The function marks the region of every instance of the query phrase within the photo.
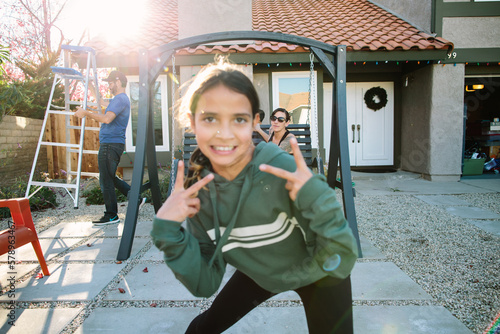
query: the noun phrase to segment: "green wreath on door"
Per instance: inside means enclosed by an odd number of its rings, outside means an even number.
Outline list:
[[[388,100],[387,99],[387,94],[386,90],[378,86],[377,87],[373,87],[366,91],[365,95],[364,96],[364,100],[368,108],[369,108],[375,111],[379,110],[383,108],[387,105]],[[375,99],[376,96],[378,99],[378,103]]]

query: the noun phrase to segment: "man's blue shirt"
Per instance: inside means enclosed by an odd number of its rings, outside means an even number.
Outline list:
[[[99,136],[100,143],[120,143],[125,144],[125,134],[129,119],[130,115],[130,101],[128,97],[125,93],[120,93],[113,98],[110,102],[105,112],[111,111],[116,114],[115,118],[112,122],[108,124],[102,123]]]

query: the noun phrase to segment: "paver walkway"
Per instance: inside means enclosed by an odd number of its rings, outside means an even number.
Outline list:
[[[39,234],[44,253],[49,261],[50,276],[41,278],[34,277],[39,270],[34,253],[29,244],[16,251],[16,260],[23,262],[16,264],[14,271],[7,269],[5,256],[0,257],[0,282],[3,287],[9,286],[9,278],[24,279],[14,284],[15,296],[0,295],[0,333],[58,333],[64,329],[68,332],[85,333],[103,332],[118,333],[183,333],[189,322],[211,301],[193,297],[177,280],[165,264],[159,251],[153,246],[149,236],[151,220],[138,223],[130,259],[121,263],[115,261],[122,224],[96,228],[89,222],[71,222],[61,223]],[[359,259],[352,274],[355,333],[432,333],[467,334],[471,332],[445,308],[441,306],[405,273],[362,237],[363,259]],[[274,297],[278,304],[267,302],[258,307],[230,329],[226,333],[307,333],[304,311],[295,292],[287,292]],[[479,219],[490,213],[479,211],[438,192],[439,186],[431,182],[415,179],[394,185],[436,205],[445,206],[454,214]],[[367,193],[379,193],[390,192],[391,184],[368,180],[355,182],[357,191]],[[481,227],[493,233],[500,233],[498,223]],[[23,308],[12,311],[8,307],[15,301],[20,301]],[[9,313],[16,326],[9,325]],[[232,273],[230,268],[226,274],[226,282]],[[487,191],[491,184],[477,191]],[[460,182],[460,187],[473,187]]]

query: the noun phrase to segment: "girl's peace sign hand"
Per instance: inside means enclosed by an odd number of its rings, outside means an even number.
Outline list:
[[[292,173],[283,169],[264,164],[259,166],[260,170],[271,174],[283,179],[287,180],[285,187],[289,192],[290,198],[295,201],[298,192],[301,188],[313,175],[311,171],[308,167],[298,146],[297,138],[292,138],[290,142],[297,167],[296,171]]]
[[[176,221],[181,223],[188,217],[192,217],[197,214],[200,208],[200,200],[196,196],[199,190],[201,189],[213,179],[215,175],[211,174],[206,176],[186,189],[184,189],[184,165],[183,160],[179,161],[177,175],[173,191],[162,206],[158,211],[156,216],[161,219]]]

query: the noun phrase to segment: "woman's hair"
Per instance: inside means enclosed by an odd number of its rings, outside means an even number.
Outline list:
[[[186,126],[189,114],[195,114],[200,97],[207,91],[220,85],[222,85],[235,92],[245,95],[251,104],[253,119],[259,111],[260,103],[256,90],[249,78],[244,74],[234,65],[229,63],[224,58],[220,58],[214,63],[208,65],[201,70],[194,78],[178,106],[179,118]],[[185,183],[186,186],[200,178],[200,173],[203,168],[211,169],[210,161],[203,154],[198,148],[191,154],[188,176]]]
[[[286,117],[285,115],[286,121],[290,121],[291,118],[289,113],[286,109],[282,108],[276,108],[272,113],[270,117],[274,116],[277,112],[281,112],[285,113]]]

